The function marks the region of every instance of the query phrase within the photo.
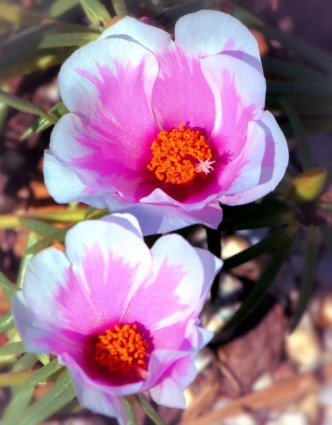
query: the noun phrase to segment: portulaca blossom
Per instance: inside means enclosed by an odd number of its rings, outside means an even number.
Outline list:
[[[99,39],[79,49],[66,60],[60,71],[59,84],[62,100],[70,112],[61,118],[52,132],[50,148],[45,155],[45,181],[51,195],[60,203],[80,201],[98,208],[107,208],[112,212],[130,212],[138,218],[144,234],[161,233],[199,222],[216,229],[222,218],[220,204],[237,205],[251,202],[260,198],[274,189],[283,176],[288,162],[288,152],[286,140],[272,114],[264,110],[266,86],[256,40],[247,28],[236,19],[222,12],[203,10],[180,18],[176,23],[174,41],[167,32],[129,17],[123,18],[104,32]]]
[[[16,294],[13,301],[14,319],[25,346],[30,352],[39,353],[48,352],[58,356],[60,362],[67,366],[82,405],[98,413],[117,417],[120,423],[127,424],[127,415],[122,397],[146,392],[158,403],[172,407],[184,407],[183,390],[195,379],[196,372],[193,362],[194,355],[211,339],[211,334],[199,326],[199,316],[214,277],[222,262],[206,250],[192,248],[180,235],[168,235],[160,238],[150,251],[145,244],[137,220],[129,214],[115,214],[103,221],[88,221],[78,224],[66,233],[65,253],[52,247],[37,254],[30,262],[25,275],[23,290]]]

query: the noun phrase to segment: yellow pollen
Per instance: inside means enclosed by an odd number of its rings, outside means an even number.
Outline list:
[[[136,324],[126,324],[122,325],[116,325],[112,328],[108,329],[102,334],[98,336],[98,340],[96,344],[95,360],[101,365],[106,367],[111,372],[118,372],[125,375],[132,373],[139,375],[141,370],[147,370],[148,363],[148,359],[150,352],[149,340],[142,336]]]
[[[153,141],[151,146],[152,158],[147,167],[149,171],[154,171],[157,179],[166,183],[179,184],[184,184],[193,180],[197,174],[206,175],[213,169],[212,153],[210,148],[206,142],[206,138],[197,130],[186,128],[182,122],[178,129],[175,128],[170,131],[162,131],[158,133],[157,139]]]

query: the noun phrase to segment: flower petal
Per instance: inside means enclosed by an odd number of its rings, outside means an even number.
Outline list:
[[[251,57],[260,63],[260,57],[257,42],[255,38],[248,29],[238,20],[228,14],[217,11],[207,10],[203,10],[195,13],[185,15],[178,20],[175,26],[175,41],[184,51],[193,56],[198,57],[203,57],[220,53],[231,52],[237,52],[242,53],[242,57],[246,58],[247,55]]]
[[[143,116],[148,116],[146,99],[143,90],[152,87],[158,68],[157,62],[153,54],[138,44],[129,40],[118,38],[108,38],[94,41],[76,50],[62,65],[59,75],[59,86],[62,99],[69,111],[82,113],[88,116],[97,118],[106,106],[113,113],[119,112],[124,120],[128,121],[129,106],[135,110],[130,115],[134,119],[134,115],[138,113],[138,117],[135,122],[139,123]],[[117,105],[117,107],[109,108],[111,105]],[[139,85],[137,79],[141,79]],[[121,81],[124,77],[126,81]]]
[[[71,327],[83,334],[98,332],[105,329],[112,323],[121,321],[128,304],[138,288],[150,273],[151,265],[151,255],[147,247],[142,240],[140,236],[120,226],[116,217],[113,223],[93,220],[80,223],[68,231],[66,238],[66,253],[73,266],[65,278],[66,283],[58,294],[58,298],[61,305],[61,315],[72,322]],[[77,317],[85,318],[78,322]]]
[[[264,76],[254,68],[249,65],[244,61],[228,55],[213,55],[202,59],[201,60],[202,65],[207,68],[217,82],[222,94],[221,95],[222,100],[226,96],[227,100],[222,102],[223,110],[230,106],[229,103],[231,96],[227,96],[227,92],[229,89],[228,84],[233,84],[236,92],[235,96],[233,95],[234,100],[240,99],[242,108],[252,105],[259,114],[265,107],[266,83]]]
[[[255,201],[275,189],[282,178],[288,165],[289,155],[286,139],[274,117],[270,112],[265,111],[254,124],[253,131],[255,138],[255,145],[259,144],[264,147],[264,154],[261,165],[257,170],[259,173],[259,178],[257,184],[245,191],[241,191],[241,183],[238,187],[239,193],[221,196],[219,201],[227,205],[239,205]],[[247,170],[247,176],[255,172],[254,166],[251,168],[249,163]],[[256,155],[256,150],[252,148],[251,159]],[[243,173],[241,178],[245,179],[245,173]],[[250,148],[249,143],[248,154]]]
[[[178,128],[181,123],[194,128],[196,127],[202,129],[208,136],[212,131],[216,117],[216,111],[214,95],[206,77],[202,70],[199,60],[187,57],[179,48],[172,48],[160,52],[157,57],[160,67],[159,73],[154,85],[153,92],[152,102],[155,115],[161,129],[170,130],[174,128]]]
[[[120,425],[126,425],[128,422],[128,415],[123,400],[119,397],[111,395],[101,390],[93,384],[91,384],[80,378],[78,374],[71,373],[72,380],[80,402],[85,407],[97,413],[112,417],[116,417]]]
[[[170,407],[177,408],[185,408],[185,399],[183,394],[184,390],[195,378],[197,374],[197,370],[195,369],[192,356],[187,355],[176,362],[171,369],[168,374],[160,383],[149,390],[150,395],[156,403]]]
[[[200,223],[212,228],[216,228],[222,220],[222,211],[218,203],[212,203],[197,210],[187,211],[177,206],[161,204],[148,204],[140,203],[135,205],[121,208],[116,211],[129,213],[135,216],[138,220],[144,236],[163,233]],[[109,206],[111,209],[112,205],[110,202]]]
[[[207,293],[207,289],[211,284],[216,271],[220,263],[213,258],[212,254],[208,253],[198,255],[197,251],[189,245],[187,241],[178,235],[167,235],[157,241],[152,248],[153,262],[152,276],[138,289],[127,310],[125,317],[128,322],[137,320],[152,332],[179,322],[183,322],[195,313],[197,304],[201,307]],[[208,267],[212,268],[211,273],[206,271]],[[148,299],[153,300],[150,305]],[[144,308],[149,304],[149,309]]]
[[[46,151],[44,157],[44,175],[45,183],[50,194],[58,203],[68,203],[73,201],[82,202],[97,208],[105,208],[106,206],[103,196],[97,193],[85,185],[75,173],[73,170],[63,164],[53,155],[48,151]]]
[[[100,39],[114,37],[127,39],[129,38],[145,47],[147,49],[155,53],[159,52],[166,47],[172,42],[169,33],[163,30],[147,24],[143,23],[138,20],[128,16],[126,16],[104,31],[100,37]]]

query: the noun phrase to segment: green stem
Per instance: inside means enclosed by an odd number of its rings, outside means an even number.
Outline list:
[[[135,410],[134,405],[134,397],[130,396],[126,397],[122,397],[124,398],[125,409],[126,408],[128,415],[128,420],[127,425],[136,425],[138,424]]]
[[[145,394],[138,394],[137,397],[139,403],[143,410],[149,418],[153,421],[155,425],[167,425],[165,421],[162,419],[158,413],[153,407],[144,395]]]
[[[0,215],[0,229],[13,229],[21,227],[25,227],[23,226],[20,220],[21,217],[37,219],[44,220],[48,222],[63,223],[73,223],[81,221],[85,219],[86,208],[81,208],[74,210],[66,210],[54,211],[39,213],[41,212],[36,212],[25,214],[16,214]]]

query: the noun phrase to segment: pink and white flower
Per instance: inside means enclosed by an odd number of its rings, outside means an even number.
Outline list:
[[[207,251],[193,248],[180,235],[168,235],[160,238],[150,251],[145,244],[137,220],[128,214],[116,214],[102,221],[88,221],[80,223],[67,232],[65,253],[51,247],[37,254],[30,262],[25,277],[23,290],[16,294],[13,301],[14,319],[25,346],[29,351],[37,353],[49,352],[58,356],[61,363],[66,365],[72,378],[81,404],[99,413],[118,417],[120,423],[126,423],[127,414],[123,402],[123,396],[146,392],[158,403],[172,407],[184,407],[183,390],[195,379],[196,372],[193,362],[194,355],[211,339],[211,334],[199,326],[199,316],[214,277],[221,266],[221,261]]]
[[[45,155],[45,179],[49,192],[58,203],[80,201],[98,208],[108,208],[112,212],[130,212],[138,218],[144,234],[162,233],[199,222],[216,229],[222,218],[222,211],[219,204],[237,205],[251,202],[260,198],[275,188],[283,176],[288,162],[288,150],[285,138],[272,114],[264,110],[266,85],[256,40],[247,28],[236,19],[222,12],[203,10],[180,18],[176,23],[174,42],[167,32],[129,17],[123,18],[104,32],[99,39],[79,49],[66,60],[61,69],[59,77],[60,95],[70,112],[61,118],[52,132],[50,148]]]

